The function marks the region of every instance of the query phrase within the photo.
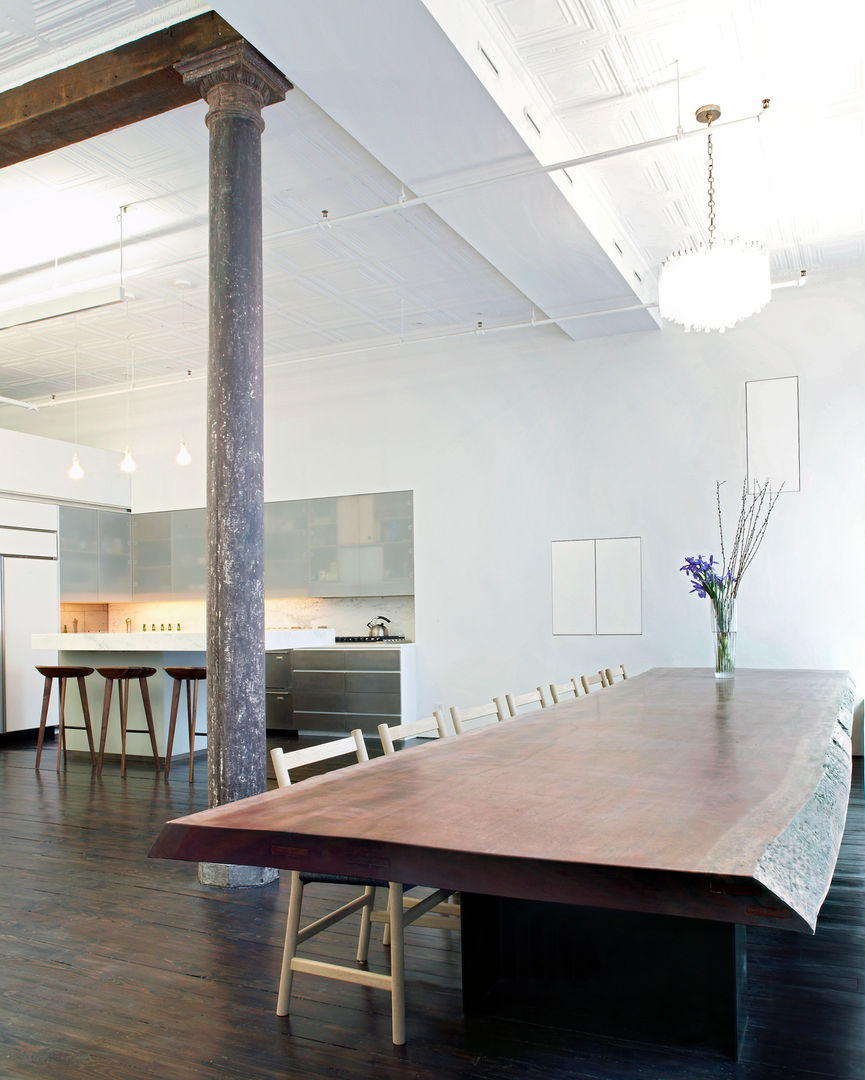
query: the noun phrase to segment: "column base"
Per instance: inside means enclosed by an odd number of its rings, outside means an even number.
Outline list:
[[[265,868],[213,863],[199,863],[199,882],[202,884],[227,888],[251,887],[265,885],[277,880],[279,875],[278,870],[271,868]]]

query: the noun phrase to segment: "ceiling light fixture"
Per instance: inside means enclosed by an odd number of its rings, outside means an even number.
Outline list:
[[[80,464],[78,453],[76,451],[73,455],[72,463],[67,472],[69,478],[76,480],[83,478],[84,474],[84,470]]]
[[[181,440],[179,450],[176,456],[176,461],[178,465],[185,466],[190,464],[192,460],[191,455],[184,440]]]
[[[737,239],[716,241],[712,134],[710,125],[721,116],[718,105],[706,105],[697,110],[696,119],[708,128],[708,243],[673,253],[661,264],[659,280],[659,308],[662,318],[681,324],[687,330],[722,332],[765,307],[771,297],[771,288],[768,256],[762,244]],[[763,108],[768,108],[769,100],[764,99]]]

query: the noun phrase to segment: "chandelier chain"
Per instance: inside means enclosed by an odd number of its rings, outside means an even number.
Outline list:
[[[714,243],[715,221],[714,188],[713,165],[713,151],[711,130],[709,130],[707,138],[708,150],[708,194],[709,228],[708,233],[709,239],[708,244],[711,249]]]

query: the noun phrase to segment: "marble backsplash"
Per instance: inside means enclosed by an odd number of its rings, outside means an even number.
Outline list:
[[[311,628],[322,626],[333,626],[337,636],[360,636],[367,634],[367,623],[381,614],[391,620],[388,628],[392,634],[404,636],[408,641],[414,641],[414,596],[392,596],[388,597],[341,598],[270,598],[265,601],[265,629]],[[114,603],[107,605],[61,605],[61,622],[66,623],[71,633],[73,618],[79,618],[79,628],[121,633],[129,629],[138,632],[144,626],[177,630],[179,624],[183,631],[202,632],[206,627],[204,601],[166,601],[147,603]],[[93,625],[95,613],[99,608],[99,625]]]

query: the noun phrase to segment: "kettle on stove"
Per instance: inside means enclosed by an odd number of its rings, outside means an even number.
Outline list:
[[[367,623],[369,630],[368,637],[373,638],[385,638],[389,636],[388,628],[383,624],[391,622],[388,618],[383,616],[379,616]]]

